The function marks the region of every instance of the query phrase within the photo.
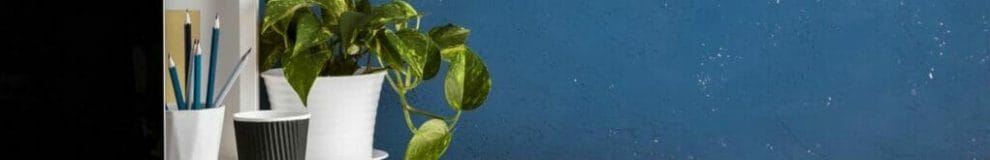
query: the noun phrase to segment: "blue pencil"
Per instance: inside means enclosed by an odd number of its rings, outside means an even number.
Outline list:
[[[219,17],[219,13],[218,13],[215,20],[215,24],[213,28],[213,32],[211,40],[211,48],[210,57],[208,78],[207,82],[206,103],[205,107],[209,107],[212,106],[213,97],[214,93],[215,80],[217,61],[218,57],[217,52],[219,44],[220,24]]]
[[[185,100],[183,98],[183,94],[182,89],[181,89],[176,67],[174,62],[171,57],[170,55],[169,57],[169,70],[172,83],[177,105],[179,110],[182,110],[186,108]]]
[[[196,52],[195,50],[196,55],[194,57],[194,66],[193,82],[194,86],[193,93],[193,104],[192,108],[194,109],[198,109],[202,108],[200,105],[200,99],[199,101],[200,96],[201,84],[200,82],[202,78],[201,75],[202,65],[201,67],[202,59],[202,51],[199,43],[195,43],[196,48]]]

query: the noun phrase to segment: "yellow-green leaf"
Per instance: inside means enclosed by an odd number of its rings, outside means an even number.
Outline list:
[[[405,159],[410,160],[436,160],[440,158],[447,148],[452,138],[452,135],[447,125],[443,120],[435,119],[431,119],[421,125],[414,134],[409,143],[405,155]]]
[[[297,16],[296,35],[292,54],[289,56],[294,56],[299,52],[317,45],[325,44],[326,40],[331,36],[329,32],[322,32],[319,21],[314,14],[307,13],[305,14],[301,14]]]
[[[372,22],[373,26],[378,27],[382,26],[390,22],[399,22],[408,20],[413,17],[418,16],[418,12],[408,3],[404,1],[400,0],[395,0],[377,7],[373,8],[373,15]]]
[[[446,25],[435,27],[429,31],[429,35],[434,42],[436,42],[442,51],[442,54],[445,60],[449,60],[455,57],[454,53],[459,53],[463,51],[455,51],[458,50],[463,50],[470,32],[470,30],[466,28],[452,24],[446,24]]]
[[[440,63],[440,54],[437,46],[430,38],[423,34],[414,30],[408,29],[400,30],[395,34],[402,39],[407,49],[403,50],[400,54],[405,62],[409,65],[414,76],[427,80],[430,79],[436,75],[439,69]]]
[[[353,45],[355,45],[356,37],[361,30],[370,19],[368,15],[359,12],[347,11],[342,14],[339,22],[340,26],[339,31],[341,35],[341,39],[343,43],[343,47],[349,48]]]
[[[317,0],[317,2],[321,5],[323,9],[323,13],[322,17],[324,20],[324,22],[331,23],[335,23],[337,18],[341,16],[341,14],[347,11],[349,11],[349,5],[347,1],[345,0]]]
[[[448,104],[456,110],[469,111],[476,109],[482,105],[486,99],[492,83],[486,66],[480,57],[469,48],[465,48],[462,52],[456,54],[457,56],[452,59],[444,81],[444,92]]]
[[[406,49],[405,45],[401,39],[392,31],[387,29],[377,34],[374,47],[379,49],[377,53],[384,61],[383,63],[389,67],[393,69],[401,69],[403,65],[404,65],[400,55],[401,50]]]
[[[325,42],[329,36],[320,31],[320,25],[317,18],[312,14],[301,14],[299,18],[296,29],[296,40],[294,48],[285,63],[285,76],[289,83],[296,92],[305,106],[307,104],[308,94],[316,78],[322,70],[332,55],[329,50],[318,50],[314,51],[314,46],[321,45],[325,45]]]

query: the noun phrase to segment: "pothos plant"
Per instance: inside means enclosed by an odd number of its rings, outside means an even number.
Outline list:
[[[463,112],[478,109],[486,99],[491,85],[489,74],[483,61],[466,43],[470,30],[453,24],[448,24],[434,27],[427,32],[420,32],[420,20],[423,16],[405,1],[395,0],[374,6],[367,0],[269,0],[266,4],[260,35],[259,70],[270,70],[278,61],[282,64],[285,77],[305,105],[311,87],[318,76],[367,74],[377,72],[389,72],[386,77],[392,89],[397,92],[408,128],[413,135],[407,147],[405,159],[440,159],[451,140],[453,130]],[[455,111],[452,116],[442,116],[419,109],[407,101],[407,94],[424,81],[433,79],[438,73],[442,62],[449,63],[446,74],[443,79],[444,95],[449,107]],[[429,119],[416,128],[410,114],[425,116]]]

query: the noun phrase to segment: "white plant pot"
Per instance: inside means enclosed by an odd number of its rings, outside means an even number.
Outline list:
[[[166,159],[171,160],[215,160],[219,158],[219,154],[225,106],[220,107],[194,110],[175,110],[171,109],[166,112],[166,147]]]
[[[321,76],[316,79],[308,96],[308,107],[304,107],[295,91],[285,78],[282,69],[273,69],[263,72],[261,75],[266,86],[272,110],[308,110],[311,115],[307,144],[306,159],[315,160],[363,160],[372,159],[373,153],[373,140],[376,114],[381,91],[386,71],[380,71],[375,73],[350,76]]]

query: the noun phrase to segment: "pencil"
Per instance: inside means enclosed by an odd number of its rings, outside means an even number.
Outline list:
[[[213,97],[214,93],[215,80],[217,61],[219,58],[217,54],[219,44],[220,28],[219,13],[217,13],[213,30],[211,41],[211,49],[209,57],[210,57],[208,77],[207,81],[206,98],[206,103],[205,107],[209,107],[212,106]]]
[[[249,48],[237,64],[234,71],[233,72],[228,79],[220,93],[217,99],[214,100],[212,108],[213,107],[218,107],[222,105],[223,100],[232,87],[235,81],[238,79],[240,71],[244,68],[244,65],[247,59],[252,52],[252,48]]]
[[[176,100],[176,104],[178,105],[178,110],[182,110],[186,108],[185,101],[183,98],[182,91],[180,84],[176,67],[174,62],[171,57],[170,55],[169,58],[169,70],[173,88]]]
[[[193,86],[191,80],[193,80],[192,73],[193,69],[190,62],[193,58],[192,51],[193,44],[193,39],[191,34],[192,30],[191,19],[188,9],[187,8],[185,15],[184,32],[185,54],[184,52],[185,60],[184,66],[185,68],[185,85],[187,93],[186,92],[186,97],[192,97],[192,88]],[[188,101],[186,105],[191,105],[192,101]]]
[[[194,59],[194,67],[193,82],[194,86],[193,93],[193,104],[192,108],[194,109],[198,109],[203,108],[200,104],[200,98],[201,82],[200,82],[202,78],[201,75],[202,65],[201,67],[202,59],[202,53],[201,44],[197,41],[196,45],[195,43],[196,49]]]

